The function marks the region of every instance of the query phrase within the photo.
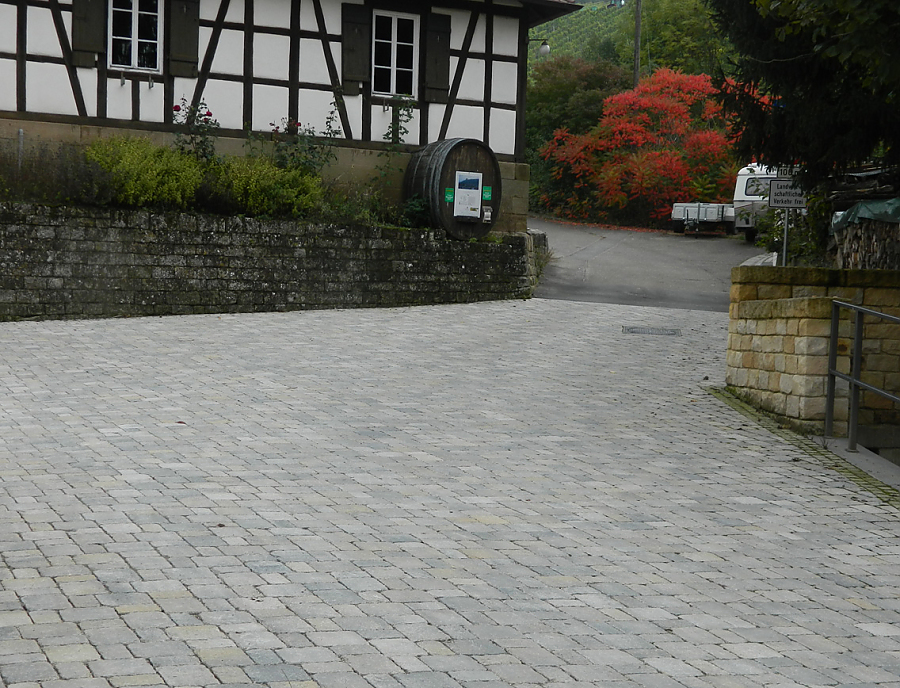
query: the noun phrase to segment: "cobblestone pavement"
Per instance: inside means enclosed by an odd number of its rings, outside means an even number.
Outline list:
[[[726,314],[539,300],[409,309],[0,324],[0,681],[8,687],[205,686],[464,688],[596,686],[661,688],[839,686],[900,688],[900,527],[895,492],[874,481],[855,480],[830,453],[774,433],[709,392],[724,376]],[[679,328],[681,336],[627,333],[623,327]]]

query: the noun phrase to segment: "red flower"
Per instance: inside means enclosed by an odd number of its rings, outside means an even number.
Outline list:
[[[211,111],[208,111],[205,113],[205,117],[211,117],[212,115]]]
[[[178,112],[182,109],[181,108],[180,105],[174,105],[173,107],[173,111]]]

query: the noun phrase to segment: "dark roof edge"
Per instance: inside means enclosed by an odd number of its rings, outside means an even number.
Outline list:
[[[529,29],[539,25],[574,12],[582,8],[582,6],[573,0],[521,0],[528,12],[528,21]]]

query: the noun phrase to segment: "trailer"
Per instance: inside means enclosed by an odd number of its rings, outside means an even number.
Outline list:
[[[734,207],[730,204],[693,202],[691,203],[678,203],[674,204],[671,216],[674,230],[679,233],[723,232],[733,235],[735,223]]]
[[[748,242],[754,242],[757,233],[756,224],[758,217],[768,211],[768,197],[769,181],[778,178],[777,169],[751,164],[741,169],[737,176],[732,204],[695,202],[674,203],[670,222],[675,233],[691,233],[722,232],[733,235],[742,229]]]

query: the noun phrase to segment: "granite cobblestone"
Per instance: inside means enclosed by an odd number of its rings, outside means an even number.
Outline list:
[[[577,686],[687,688],[781,688],[822,686],[900,688],[900,494],[814,442],[760,416],[723,391],[727,322],[725,314],[536,300],[415,308],[0,324],[0,684],[12,688],[88,688],[212,686],[297,688],[557,688]],[[680,329],[682,337],[627,334],[625,326]]]

